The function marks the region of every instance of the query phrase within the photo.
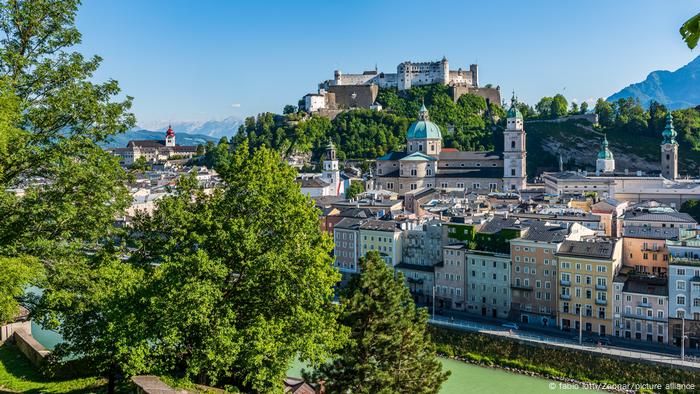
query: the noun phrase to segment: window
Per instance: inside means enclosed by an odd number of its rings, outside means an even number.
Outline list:
[[[677,296],[677,304],[680,305],[685,305],[685,297],[683,296]]]
[[[387,184],[387,188],[389,189],[393,189],[394,187],[394,183],[392,182],[388,182]]]
[[[679,290],[685,290],[685,281],[679,280],[677,281],[676,282],[676,289]]]

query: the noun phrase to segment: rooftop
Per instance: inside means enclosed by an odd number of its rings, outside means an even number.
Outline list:
[[[368,220],[360,225],[360,229],[364,230],[381,231],[400,231],[395,221],[370,220]]]
[[[608,260],[612,259],[615,247],[615,242],[606,238],[600,238],[596,239],[580,241],[565,240],[556,255],[565,256],[599,259]]]
[[[633,276],[629,276],[625,282],[623,289],[623,292],[629,293],[658,296],[668,296],[668,291],[667,280],[664,278],[651,277]]]
[[[655,227],[633,226],[627,226],[622,229],[624,237],[648,239],[666,240],[667,239],[678,239],[679,233],[679,228],[663,228]]]
[[[555,243],[559,243],[564,241],[568,233],[568,229],[558,225],[552,225],[545,222],[535,221],[528,223],[528,226],[524,233],[519,239],[530,241]]]

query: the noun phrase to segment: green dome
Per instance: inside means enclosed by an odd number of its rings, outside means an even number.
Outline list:
[[[608,143],[607,138],[605,135],[602,145],[602,147],[598,154],[598,159],[613,159],[613,155],[611,151],[608,148]]]
[[[411,124],[407,132],[407,139],[441,139],[441,132],[438,126],[429,120],[428,110],[423,103],[420,110],[419,120]]]
[[[666,124],[665,128],[662,133],[663,139],[663,144],[677,144],[676,140],[677,134],[673,125],[673,117],[669,111],[666,118]]]
[[[521,113],[514,104],[513,104],[507,113],[507,118],[514,118],[523,119],[523,115]]]

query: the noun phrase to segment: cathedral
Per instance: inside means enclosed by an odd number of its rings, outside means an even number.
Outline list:
[[[526,136],[524,128],[523,116],[517,108],[514,98],[507,114],[507,126],[504,132],[504,152],[464,151],[442,147],[442,135],[439,127],[429,120],[429,113],[424,104],[421,108],[418,119],[408,128],[406,136],[406,149],[402,152],[391,152],[377,159],[377,176],[375,188],[395,192],[400,195],[423,188],[457,189],[470,191],[519,191],[526,188]]]

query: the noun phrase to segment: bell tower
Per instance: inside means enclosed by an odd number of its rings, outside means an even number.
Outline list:
[[[662,132],[663,140],[661,146],[661,173],[664,178],[673,180],[678,178],[678,145],[676,141],[677,134],[673,125],[673,118],[670,112],[669,112],[666,118],[666,125],[664,131]]]
[[[333,195],[338,196],[343,193],[343,186],[340,178],[339,163],[336,156],[336,150],[332,141],[329,141],[326,151],[326,157],[323,163],[322,179],[331,184],[333,189]]]
[[[165,143],[166,147],[172,147],[176,146],[175,138],[175,134],[170,125],[169,126],[166,132],[166,136]]]
[[[511,106],[507,113],[507,126],[504,132],[504,149],[503,153],[504,165],[504,190],[523,190],[526,186],[526,134],[524,128],[524,121],[521,112],[517,109],[515,95],[513,95],[511,102]]]

